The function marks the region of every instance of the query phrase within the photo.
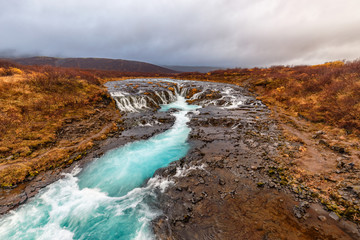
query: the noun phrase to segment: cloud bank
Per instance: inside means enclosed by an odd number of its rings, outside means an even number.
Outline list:
[[[41,55],[65,57],[103,57],[145,61],[157,64],[172,65],[204,65],[226,67],[238,67],[267,66],[281,64],[312,64],[341,59],[357,59],[360,55],[360,1],[356,0],[341,1],[337,0],[298,1],[280,0],[154,0],[63,0],[59,1],[51,0],[0,0],[0,55],[5,56]]]

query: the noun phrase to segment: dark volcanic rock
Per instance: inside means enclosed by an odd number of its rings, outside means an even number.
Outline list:
[[[352,235],[348,235],[337,225],[322,225],[322,230],[318,232],[318,218],[313,219],[308,212],[309,202],[295,203],[293,196],[281,180],[279,173],[282,169],[275,160],[278,153],[277,148],[286,145],[276,124],[269,116],[269,111],[267,107],[253,97],[246,90],[224,84],[190,82],[184,81],[173,87],[181,89],[185,96],[188,89],[197,89],[197,93],[193,94],[189,99],[190,103],[202,106],[196,113],[190,113],[191,120],[188,125],[192,128],[189,138],[192,148],[186,157],[155,173],[172,180],[176,183],[163,193],[159,193],[159,205],[164,214],[153,222],[153,229],[159,239],[235,239],[269,239],[352,239]],[[307,199],[307,195],[303,193],[295,193],[297,199]],[[144,92],[150,90],[145,86],[141,85],[137,88]],[[306,221],[306,225],[298,221]]]
[[[355,231],[348,233],[337,221],[323,221],[324,212],[316,212],[309,202],[307,194],[287,188],[282,168],[276,161],[279,147],[286,145],[275,122],[268,116],[270,112],[267,107],[257,100],[245,89],[227,84],[204,82],[147,79],[147,80],[130,80],[108,83],[107,85],[120,110],[124,112],[123,126],[124,130],[119,135],[107,140],[80,162],[80,166],[109,149],[122,145],[128,142],[146,138],[167,129],[172,125],[174,118],[167,113],[157,112],[161,104],[170,103],[176,98],[176,93],[186,96],[190,104],[198,104],[201,108],[189,114],[191,120],[188,125],[192,128],[189,138],[192,147],[187,156],[154,173],[175,182],[163,192],[158,191],[159,207],[164,214],[153,221],[152,228],[159,239],[359,239],[359,234]],[[5,211],[24,201],[40,189],[61,176],[54,171],[49,176],[37,177],[19,193],[14,193],[14,198],[10,202],[0,198],[0,207]],[[328,145],[324,140],[320,140],[320,144]],[[303,199],[301,203],[293,201],[297,199]],[[358,190],[355,186],[348,191]],[[72,166],[66,171],[71,171]]]

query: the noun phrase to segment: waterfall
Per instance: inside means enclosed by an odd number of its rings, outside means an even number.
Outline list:
[[[115,88],[112,86],[116,85],[118,86],[120,82],[114,83],[108,83],[109,90],[119,109],[124,112],[139,112],[143,110],[158,110],[162,105],[171,103],[177,100],[177,96],[181,96],[187,99],[190,103],[195,103],[200,106],[215,106],[229,109],[236,109],[245,105],[256,105],[256,102],[248,102],[246,98],[243,97],[243,95],[238,93],[239,89],[235,89],[234,86],[226,86],[226,84],[220,85],[215,83],[201,82],[187,81],[177,81],[160,79],[152,80],[152,84],[156,81],[156,85],[153,85],[145,81],[150,81],[149,79],[144,80],[137,79],[133,80],[126,80],[121,82],[129,82],[126,84],[122,84],[121,87]],[[190,94],[192,90],[197,90],[192,95]],[[167,84],[163,84],[165,80]],[[173,88],[170,91],[169,88]],[[136,88],[133,87],[135,84]]]
[[[147,95],[134,95],[136,96],[127,95],[117,92],[111,93],[111,95],[116,102],[117,106],[120,111],[127,112],[138,112],[142,110],[149,109],[159,109],[161,105],[168,104],[177,100],[177,94],[171,91],[167,90],[165,91],[156,91],[152,92]]]
[[[157,201],[156,194],[159,190],[163,192],[172,181],[156,176],[151,178],[157,169],[166,166],[171,162],[179,159],[185,156],[189,148],[187,141],[190,130],[186,123],[190,121],[187,113],[199,107],[187,104],[184,97],[178,96],[176,101],[162,107],[163,112],[171,108],[178,108],[178,112],[172,113],[176,119],[172,128],[147,140],[134,142],[108,152],[100,158],[95,160],[84,169],[76,169],[70,174],[65,174],[64,178],[48,186],[27,203],[21,206],[16,210],[0,218],[0,238],[5,240],[56,239],[68,240],[73,239],[142,239],[146,240],[155,238],[150,227],[151,221],[162,213],[156,207]],[[145,106],[146,97],[142,98],[127,96],[120,99],[121,106],[128,110],[139,109]],[[162,95],[163,101],[168,101],[173,97],[167,92]]]

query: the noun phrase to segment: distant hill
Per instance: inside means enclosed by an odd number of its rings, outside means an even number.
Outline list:
[[[224,68],[218,67],[200,66],[169,66],[165,65],[161,67],[163,67],[179,72],[196,72],[205,73],[216,70],[222,69]]]
[[[59,67],[66,67],[86,69],[109,70],[128,72],[158,73],[176,73],[179,71],[173,70],[148,63],[136,61],[123,60],[119,59],[93,58],[65,58],[43,57],[29,57],[27,58],[12,58],[7,60],[24,65],[47,65]]]

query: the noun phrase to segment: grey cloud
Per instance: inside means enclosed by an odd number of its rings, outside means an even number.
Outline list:
[[[354,59],[360,57],[360,16],[358,12],[360,5],[358,0],[341,1],[337,0],[298,1],[280,0],[180,0],[155,0],[151,1],[139,0],[64,0],[60,1],[38,0],[20,0],[14,1],[0,0],[0,55],[42,55],[70,57],[105,57],[138,60],[167,65],[209,65],[225,67],[267,66],[278,64],[310,64],[339,59]]]

